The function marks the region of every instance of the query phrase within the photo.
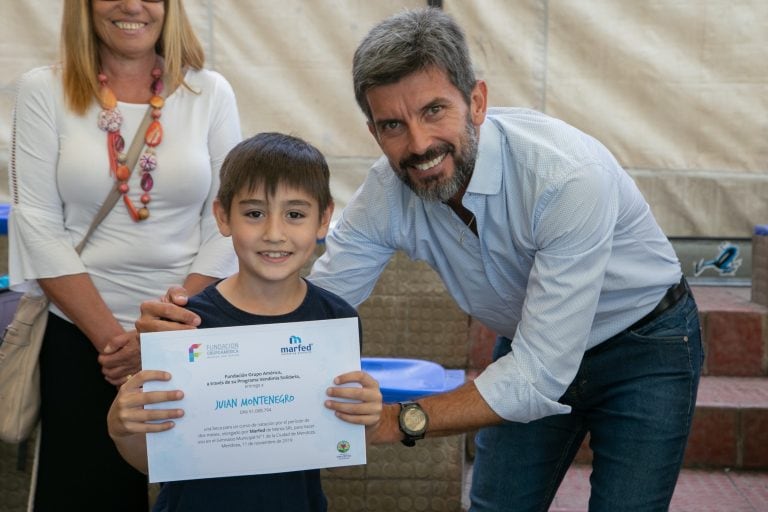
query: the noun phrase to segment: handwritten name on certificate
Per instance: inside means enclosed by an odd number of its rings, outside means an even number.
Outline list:
[[[142,368],[168,371],[173,375],[169,382],[152,381],[145,384],[144,391],[181,389],[184,393],[183,400],[146,406],[159,409],[181,408],[186,412],[169,431],[147,434],[149,481],[156,482],[270,473],[362,464],[366,463],[365,426],[351,424],[338,419],[331,410],[325,408],[326,390],[337,375],[360,369],[358,322],[356,318],[151,333],[141,334]]]

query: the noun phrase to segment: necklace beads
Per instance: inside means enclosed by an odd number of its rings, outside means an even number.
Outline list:
[[[163,130],[160,120],[164,100],[160,94],[163,92],[162,70],[156,66],[152,71],[151,97],[149,102],[152,120],[144,134],[145,150],[137,162],[141,170],[140,185],[142,192],[140,196],[141,207],[137,208],[127,193],[131,191],[128,182],[132,170],[126,166],[125,141],[120,132],[123,117],[117,105],[117,98],[109,86],[107,76],[103,73],[98,74],[98,81],[100,85],[99,100],[102,108],[98,120],[98,127],[107,133],[107,145],[110,173],[114,178],[130,216],[136,223],[150,217],[149,206],[151,199],[150,192],[155,184],[151,173],[157,168],[157,161],[155,149],[163,140]]]

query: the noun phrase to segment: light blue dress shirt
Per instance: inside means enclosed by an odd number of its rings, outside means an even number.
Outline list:
[[[394,251],[402,250],[413,259],[425,261],[438,273],[460,308],[494,331],[513,340],[511,352],[489,366],[474,382],[481,394],[494,411],[506,420],[526,422],[554,414],[570,412],[570,408],[557,402],[575,376],[584,353],[646,315],[681,277],[680,263],[635,184],[602,144],[566,123],[527,109],[493,108],[481,127],[477,162],[462,204],[476,216],[479,239],[445,203],[422,200],[396,177],[385,157],[377,160],[326,240],[326,252],[316,263],[309,279],[357,306],[367,298]]]

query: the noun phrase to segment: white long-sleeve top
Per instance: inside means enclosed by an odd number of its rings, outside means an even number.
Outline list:
[[[109,170],[106,135],[96,124],[101,109],[96,101],[82,117],[74,114],[66,107],[59,69],[51,66],[31,70],[19,80],[15,106],[9,178],[12,204],[9,220],[9,274],[11,286],[18,290],[27,289],[33,280],[87,272],[112,312],[125,329],[132,328],[143,300],[162,296],[170,285],[181,284],[190,272],[216,277],[228,276],[236,270],[236,260],[230,239],[220,236],[211,209],[219,184],[219,169],[228,151],[242,138],[235,96],[228,82],[218,73],[206,70],[187,72],[186,82],[192,90],[180,85],[165,101],[161,118],[164,139],[156,149],[158,165],[154,171],[149,220],[134,222],[120,200],[90,238],[81,256],[73,248],[79,243],[115,181]],[[119,103],[118,107],[124,118],[121,130],[128,150],[148,105]],[[129,197],[140,208],[140,172],[138,165],[131,176]],[[66,318],[53,304],[52,312]]]

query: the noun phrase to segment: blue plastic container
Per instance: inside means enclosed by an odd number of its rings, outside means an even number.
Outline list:
[[[361,359],[361,368],[373,376],[379,383],[384,403],[391,403],[408,400],[453,390],[465,382],[465,371],[460,369],[446,369],[437,363],[430,361],[415,359],[385,358],[365,357]]]
[[[8,219],[10,211],[10,204],[0,203],[0,235],[8,235]]]
[[[756,225],[754,228],[754,233],[755,235],[764,236],[768,236],[768,224],[764,224],[766,225]]]

